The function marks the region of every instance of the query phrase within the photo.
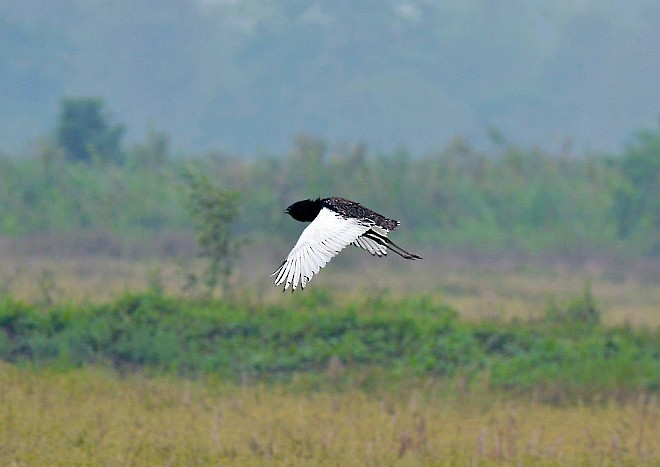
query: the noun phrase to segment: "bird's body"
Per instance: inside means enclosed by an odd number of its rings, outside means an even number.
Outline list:
[[[298,221],[311,223],[302,233],[296,244],[280,267],[274,272],[276,285],[284,284],[284,291],[291,287],[294,292],[299,283],[303,289],[309,280],[337,254],[350,243],[364,249],[375,256],[385,256],[388,249],[407,259],[422,259],[418,255],[407,252],[388,239],[387,234],[399,226],[399,221],[387,218],[355,202],[339,197],[298,201],[284,211]]]

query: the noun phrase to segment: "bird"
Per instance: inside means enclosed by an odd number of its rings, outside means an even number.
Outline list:
[[[400,224],[399,220],[390,219],[367,208],[359,203],[340,197],[329,197],[297,201],[289,206],[284,212],[299,222],[311,222],[302,232],[297,242],[285,260],[271,276],[275,276],[274,284],[278,286],[284,283],[283,292],[290,288],[293,293],[299,284],[303,290],[307,284],[333,257],[350,244],[366,250],[374,256],[381,257],[386,256],[389,250],[408,260],[423,259],[419,255],[406,251],[388,238],[388,233],[398,228]]]

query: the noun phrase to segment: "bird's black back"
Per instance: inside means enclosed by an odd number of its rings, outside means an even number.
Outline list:
[[[368,219],[372,221],[378,226],[390,231],[394,230],[399,226],[399,221],[387,218],[367,208],[356,202],[338,197],[331,197],[320,200],[321,205],[347,218]]]

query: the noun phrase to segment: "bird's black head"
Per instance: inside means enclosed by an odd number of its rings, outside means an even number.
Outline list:
[[[310,222],[314,220],[321,210],[322,206],[320,197],[315,200],[308,199],[296,202],[290,205],[284,212],[288,214],[296,220],[303,222]]]

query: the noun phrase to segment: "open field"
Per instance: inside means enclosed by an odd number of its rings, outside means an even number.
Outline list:
[[[651,327],[660,326],[660,266],[650,259],[625,262],[592,260],[576,263],[509,257],[475,257],[423,252],[424,260],[413,264],[397,258],[373,259],[365,253],[350,247],[346,252],[333,260],[308,287],[341,290],[334,299],[350,299],[367,294],[378,295],[386,291],[394,296],[412,293],[431,295],[457,309],[463,318],[475,321],[483,320],[539,317],[551,302],[577,296],[588,286],[601,308],[603,323]],[[138,254],[133,260],[125,256],[39,253],[31,254],[25,245],[14,247],[7,241],[0,245],[0,291],[27,300],[107,301],[127,291],[140,292],[156,285],[169,295],[181,295],[186,271],[202,269],[200,265],[181,256],[142,257]],[[232,283],[235,291],[261,301],[286,303],[292,299],[289,294],[282,295],[273,285],[269,276],[287,252],[286,246],[267,248],[263,245],[250,245],[241,257]],[[194,247],[178,247],[189,250],[188,257],[193,257]]]
[[[272,286],[267,275],[287,249],[253,247],[236,268],[234,301],[196,302],[181,291],[185,271],[200,266],[171,256],[47,254],[4,247],[0,268],[0,292],[7,298],[0,320],[6,331],[0,347],[14,364],[0,362],[0,465],[656,465],[660,462],[657,357],[657,334],[648,331],[660,325],[660,295],[657,266],[651,263],[554,262],[520,258],[477,258],[423,253],[425,260],[411,265],[396,258],[376,261],[354,249],[334,260],[304,293],[282,294]],[[587,288],[592,292],[604,326],[562,322],[542,324],[550,303],[570,303]],[[147,295],[118,297],[147,290],[157,292],[154,301]]]
[[[644,397],[624,405],[605,403],[600,405],[559,407],[485,394],[469,394],[459,397],[438,397],[439,380],[373,392],[354,389],[308,391],[296,385],[226,384],[212,379],[191,381],[163,377],[149,378],[135,374],[121,378],[105,370],[86,369],[63,372],[24,370],[0,363],[0,463],[4,465],[393,465],[491,465],[495,464],[554,465],[656,465],[660,460],[660,415],[655,397]]]

